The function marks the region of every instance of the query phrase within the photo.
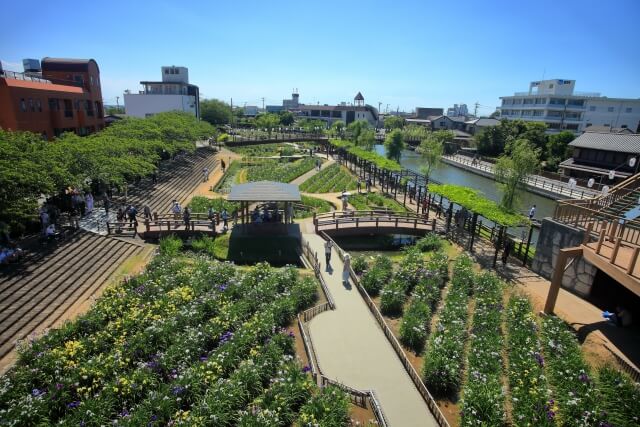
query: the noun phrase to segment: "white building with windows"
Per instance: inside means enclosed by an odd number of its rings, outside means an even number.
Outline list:
[[[144,90],[134,93],[127,92],[124,94],[125,110],[127,116],[140,117],[148,117],[160,112],[179,111],[190,113],[200,118],[199,87],[189,83],[187,67],[161,66],[162,76],[162,81],[141,81]]]
[[[591,126],[601,126],[617,128],[628,128],[635,132],[640,131],[640,99],[608,98],[597,93],[575,92],[575,80],[554,79],[531,82],[528,92],[516,92],[513,96],[501,96],[500,118],[511,120],[519,119],[527,121],[538,121],[546,123],[550,132],[557,132],[563,130],[569,130],[579,133],[584,131]]]

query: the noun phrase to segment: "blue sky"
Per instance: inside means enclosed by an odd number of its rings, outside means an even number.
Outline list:
[[[479,113],[490,114],[499,103],[499,96],[527,90],[529,82],[543,77],[576,79],[578,91],[596,91],[610,97],[640,98],[640,24],[640,0],[512,1],[358,1],[352,0],[312,2],[304,1],[127,1],[117,1],[68,3],[47,1],[9,2],[3,5],[3,35],[0,39],[0,58],[7,69],[21,70],[21,58],[64,57],[95,58],[100,66],[104,100],[109,105],[126,89],[139,90],[139,80],[159,80],[161,65],[188,66],[191,83],[199,85],[204,98],[220,98],[235,104],[261,105],[264,96],[266,104],[278,104],[298,87],[302,103],[351,101],[360,90],[369,104],[409,111],[418,106],[449,108],[453,103],[482,104]]]

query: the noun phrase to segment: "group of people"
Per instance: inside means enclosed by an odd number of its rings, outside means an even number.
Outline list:
[[[364,182],[366,190],[367,193],[371,192],[372,184],[371,178],[369,176]],[[361,193],[363,185],[363,181],[362,178],[358,178],[357,185],[357,189],[358,193]]]
[[[251,215],[251,219],[252,223],[256,224],[265,223],[277,223],[282,222],[282,216],[276,204],[268,205],[264,204],[261,210],[257,205],[253,210]],[[288,206],[289,211],[288,214],[289,218],[293,218],[293,208],[290,203]]]
[[[346,252],[343,257],[342,283],[345,287],[349,287],[350,271],[350,255]],[[324,246],[325,252],[326,270],[329,271],[331,270],[331,264],[332,250],[334,245],[332,240],[330,239],[325,242]]]
[[[9,233],[9,227],[5,222],[0,222],[0,265],[4,265],[16,262],[23,256],[23,250],[18,246],[16,242],[11,239]]]

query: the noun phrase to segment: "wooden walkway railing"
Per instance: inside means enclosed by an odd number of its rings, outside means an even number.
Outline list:
[[[435,230],[436,222],[436,218],[428,219],[424,215],[410,212],[400,213],[382,210],[365,210],[361,211],[335,211],[323,214],[314,214],[313,221],[316,233],[322,231],[329,232],[333,230],[366,228],[368,233],[374,228],[378,230],[382,229],[386,233],[398,229],[398,233],[405,233],[412,229],[422,233]]]
[[[375,304],[361,284],[358,275],[350,268],[350,276],[371,312],[402,363],[406,371],[434,416],[440,427],[449,427],[450,425],[440,410],[435,400],[424,384],[421,378],[407,357],[400,344],[387,324]],[[345,251],[338,246],[325,232],[318,233],[324,238],[332,241],[341,259],[344,260]]]

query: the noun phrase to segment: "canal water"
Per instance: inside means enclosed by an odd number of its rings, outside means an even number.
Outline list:
[[[501,194],[498,187],[498,183],[493,180],[441,162],[438,167],[431,171],[431,178],[436,181],[443,183],[459,185],[469,187],[477,190],[486,197],[498,203],[500,202]],[[525,191],[521,196],[519,203],[521,212],[527,216],[531,206],[535,204],[536,208],[535,218],[540,220],[545,217],[552,216],[555,209],[556,201]],[[419,154],[409,150],[403,150],[400,163],[404,167],[412,171],[419,172],[423,162]],[[385,155],[384,145],[375,145],[376,152],[382,155]],[[518,237],[522,236],[522,229],[510,229],[510,233]],[[537,240],[538,230],[534,230],[532,241],[534,245]]]

